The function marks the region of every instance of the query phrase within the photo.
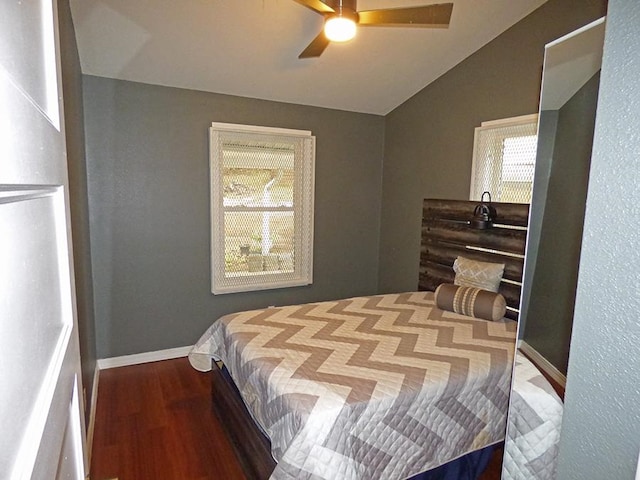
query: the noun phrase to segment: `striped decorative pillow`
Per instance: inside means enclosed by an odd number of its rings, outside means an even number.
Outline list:
[[[435,291],[435,301],[438,308],[473,317],[496,321],[504,317],[506,310],[506,302],[504,298],[501,294],[473,287],[468,287],[449,284],[440,284]]]
[[[458,255],[454,263],[453,268],[456,273],[454,283],[456,285],[474,287],[494,292],[498,291],[503,274],[505,265],[496,263],[484,262],[472,260]]]

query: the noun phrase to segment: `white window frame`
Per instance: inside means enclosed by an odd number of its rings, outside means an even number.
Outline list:
[[[474,133],[474,141],[469,199],[475,201],[481,200],[484,188],[478,190],[477,187],[476,177],[480,174],[480,161],[482,146],[479,140],[481,131],[492,130],[506,127],[532,124],[536,124],[536,136],[538,128],[538,113],[521,116],[482,122],[480,127],[476,127]],[[497,198],[493,198],[494,201],[501,201]],[[533,177],[530,182],[533,186]],[[505,136],[503,140],[510,137]],[[494,196],[494,191],[490,193]]]
[[[315,138],[310,131],[258,126],[213,122],[210,128],[210,175],[211,241],[211,267],[212,273],[211,290],[213,294],[221,294],[281,288],[308,285],[313,282],[313,245],[315,158]],[[269,208],[238,206],[223,206],[224,188],[222,181],[222,148],[225,131],[254,135],[257,142],[266,136],[282,136],[283,142],[301,140],[302,144],[301,153],[293,157],[295,182],[293,207],[289,207],[294,213],[294,272],[265,272],[245,273],[241,276],[225,274],[225,230],[224,213],[234,211],[271,211],[282,210],[286,207]]]

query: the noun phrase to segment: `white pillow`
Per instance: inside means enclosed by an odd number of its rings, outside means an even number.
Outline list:
[[[484,262],[472,260],[458,255],[455,261],[453,267],[456,274],[454,284],[461,286],[474,287],[494,292],[498,291],[503,274],[505,265],[496,263]]]

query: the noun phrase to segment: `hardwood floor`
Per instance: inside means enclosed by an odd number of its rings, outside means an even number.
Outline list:
[[[142,480],[203,479],[245,480],[241,468],[211,409],[210,375],[193,370],[186,358],[104,370],[100,374],[92,457],[91,480],[105,480],[115,478],[119,480]]]
[[[220,425],[212,412],[210,392],[210,375],[193,370],[186,358],[104,370],[100,374],[93,445],[91,472],[91,480],[198,480],[247,480]],[[500,480],[501,450],[492,457],[491,464],[480,480]]]

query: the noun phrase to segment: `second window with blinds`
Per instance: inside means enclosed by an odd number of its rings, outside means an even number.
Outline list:
[[[307,131],[218,123],[213,123],[210,129],[211,213],[212,229],[211,255],[212,271],[212,293],[218,294],[306,285],[312,283],[314,169],[315,159],[315,138]]]
[[[475,129],[474,146],[470,195],[470,200],[480,200],[484,191],[490,192],[492,201],[515,203],[530,203],[534,176],[537,141],[537,114],[487,122],[483,122],[481,126]]]

